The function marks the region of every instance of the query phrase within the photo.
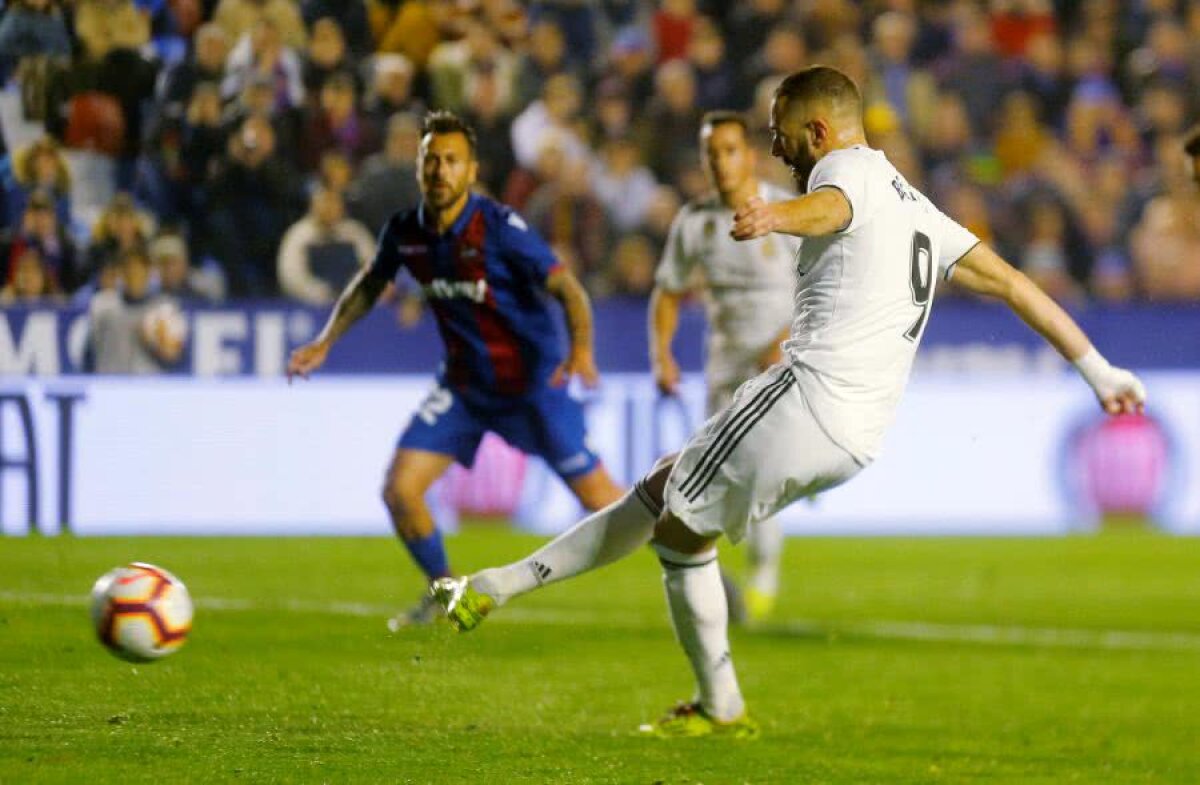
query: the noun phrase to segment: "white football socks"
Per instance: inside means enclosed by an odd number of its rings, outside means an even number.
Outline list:
[[[613,504],[592,514],[526,558],[502,567],[483,570],[470,578],[473,589],[492,597],[498,605],[541,586],[574,576],[625,557],[650,541],[661,507],[649,494],[640,480],[634,488]]]
[[[749,562],[747,587],[762,594],[774,597],[778,592],[780,560],[784,542],[782,529],[777,519],[773,517],[750,525],[746,536]]]
[[[664,582],[669,609],[676,635],[692,666],[698,687],[698,701],[709,715],[721,721],[735,720],[745,712],[745,704],[735,675],[728,639],[728,610],[715,549],[696,555],[683,554],[656,544],[654,546],[664,570]]]

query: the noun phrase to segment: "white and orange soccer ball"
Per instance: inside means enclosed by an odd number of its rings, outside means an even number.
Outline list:
[[[112,570],[96,580],[91,593],[91,617],[100,641],[117,656],[131,661],[144,662],[161,658],[178,650],[184,643],[191,629],[194,605],[184,584],[169,572],[150,564],[135,562]]]

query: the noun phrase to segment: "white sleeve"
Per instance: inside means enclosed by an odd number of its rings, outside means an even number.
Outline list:
[[[871,176],[874,168],[869,159],[856,150],[848,149],[831,152],[818,161],[810,175],[808,183],[808,193],[812,193],[821,188],[834,188],[842,192],[852,208],[850,222],[841,229],[841,233],[852,232],[871,219],[879,204],[878,186],[872,186],[876,179]]]
[[[955,265],[972,249],[981,242],[973,233],[931,205],[934,216],[933,226],[937,234],[937,257],[936,261],[938,270],[944,280],[950,280]]]
[[[684,207],[676,216],[672,224],[655,277],[655,285],[668,292],[680,292],[687,289],[696,260],[694,254],[689,254],[684,241],[684,224],[689,208]]]

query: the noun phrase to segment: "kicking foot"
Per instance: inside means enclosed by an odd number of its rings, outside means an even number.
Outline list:
[[[461,632],[467,632],[480,625],[495,606],[495,602],[490,596],[477,592],[471,587],[469,577],[443,578],[434,581],[431,585],[428,596],[441,610],[454,627]]]
[[[710,736],[725,736],[736,739],[747,740],[757,739],[760,734],[759,724],[745,713],[731,721],[720,721],[709,716],[697,702],[678,704],[663,717],[652,724],[644,724],[639,727],[639,732],[659,738],[680,738]]]
[[[428,625],[437,621],[441,614],[441,609],[431,596],[425,594],[413,607],[401,612],[386,621],[389,631],[396,633],[402,628]]]

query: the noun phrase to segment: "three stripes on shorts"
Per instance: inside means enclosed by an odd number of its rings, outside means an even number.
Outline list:
[[[744,408],[733,414],[723,423],[686,480],[680,485],[679,490],[689,502],[694,502],[707,487],[715,476],[718,469],[757,422],[765,416],[777,401],[783,397],[796,380],[790,368],[784,368],[779,377],[759,390]]]

